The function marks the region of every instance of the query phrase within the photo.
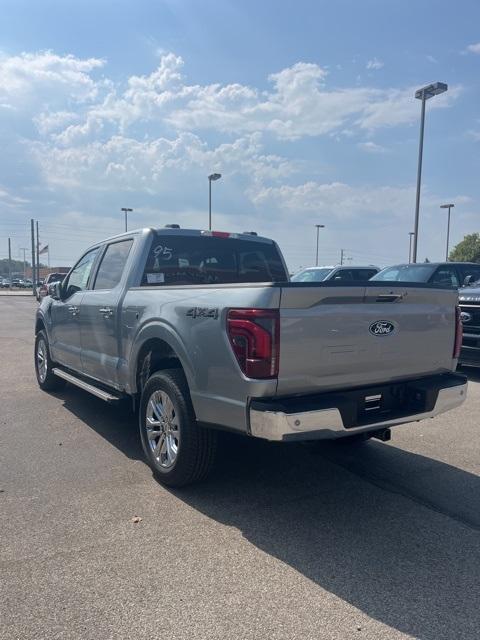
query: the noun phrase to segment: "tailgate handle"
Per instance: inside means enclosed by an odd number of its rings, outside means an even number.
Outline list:
[[[376,302],[394,302],[398,300],[402,300],[404,295],[400,294],[381,294],[376,297]]]

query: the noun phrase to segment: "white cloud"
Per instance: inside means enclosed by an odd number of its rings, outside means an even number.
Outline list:
[[[471,53],[478,54],[480,54],[480,41],[479,43],[471,44],[467,46],[467,51]]]
[[[46,135],[64,127],[79,119],[79,115],[77,113],[70,111],[57,111],[53,112],[44,112],[33,118],[33,121],[41,135]]]
[[[126,89],[122,90],[107,80],[95,80],[93,75],[105,62],[97,59],[82,60],[71,56],[60,57],[51,53],[24,55],[1,60],[0,77],[5,80],[0,99],[1,104],[35,104],[35,121],[42,135],[53,134],[57,143],[63,145],[81,144],[97,136],[128,135],[129,128],[140,125],[168,127],[177,131],[211,130],[234,135],[243,135],[255,132],[268,132],[280,139],[292,140],[304,137],[320,136],[347,130],[370,129],[407,124],[417,121],[418,111],[413,88],[380,89],[360,86],[337,88],[328,85],[328,72],[318,64],[299,62],[268,77],[272,90],[266,91],[239,83],[196,85],[187,83],[183,75],[183,59],[171,53],[162,55],[157,68],[149,75],[132,76],[126,80]],[[432,107],[448,106],[458,94],[459,89],[451,88],[449,93],[432,101]],[[24,93],[35,91],[37,95],[26,101]],[[75,116],[70,117],[72,100],[76,101]],[[380,61],[373,59],[371,68],[378,68]]]
[[[104,190],[113,189],[147,191],[152,194],[171,189],[173,184],[185,185],[185,174],[191,180],[201,176],[203,180],[209,171],[220,170],[231,178],[240,174],[248,177],[249,184],[286,178],[295,171],[295,164],[279,156],[264,153],[260,134],[250,134],[231,143],[222,144],[212,149],[197,136],[191,133],[182,133],[175,139],[161,138],[143,141],[119,135],[114,136],[105,142],[96,141],[79,146],[71,147],[50,146],[44,143],[37,144],[34,151],[46,179],[52,185],[68,187],[88,184],[88,188]]]
[[[367,70],[377,70],[381,69],[384,65],[384,62],[380,60],[375,57],[367,62],[366,67]]]
[[[415,88],[409,88],[407,89],[393,89],[385,92],[384,99],[366,105],[363,111],[362,117],[358,119],[357,123],[361,128],[369,130],[375,130],[384,127],[388,127],[417,122],[419,118],[419,108],[418,101],[413,98],[415,92]],[[429,108],[447,108],[456,100],[462,91],[462,87],[458,86],[449,87],[449,91],[438,96],[429,102]]]
[[[391,186],[373,187],[356,187],[339,182],[325,183],[310,181],[297,186],[264,187],[257,192],[254,199],[257,205],[268,205],[278,209],[299,212],[315,212],[341,219],[361,217],[367,215],[381,216],[385,218],[389,216],[401,216],[406,211],[411,210],[414,199],[415,191],[413,187],[395,187]]]
[[[372,141],[368,141],[366,142],[362,142],[357,145],[359,148],[369,153],[373,153],[375,154],[387,152],[386,151],[385,147],[382,146],[377,144]]]
[[[367,237],[372,247],[382,246],[380,226],[401,228],[414,203],[413,187],[358,185],[332,180],[323,182],[308,177],[318,175],[319,163],[300,163],[286,156],[299,148],[289,144],[292,139],[326,136],[354,146],[359,136],[368,139],[357,146],[370,154],[386,151],[364,134],[381,128],[418,123],[419,109],[412,87],[383,88],[333,85],[325,67],[302,61],[268,76],[268,89],[237,83],[194,84],[185,80],[183,59],[171,53],[162,55],[152,73],[133,75],[115,83],[101,76],[106,62],[95,58],[83,59],[46,52],[0,58],[0,118],[9,133],[9,157],[2,162],[19,162],[25,186],[2,186],[0,198],[17,212],[28,197],[34,202],[37,217],[62,216],[65,211],[77,211],[79,228],[85,228],[85,220],[97,220],[92,236],[116,230],[118,207],[132,205],[141,224],[170,219],[170,213],[189,226],[197,226],[206,209],[207,174],[217,170],[224,176],[215,189],[216,218],[224,228],[241,229],[252,228],[290,244],[292,226],[300,215],[305,232],[296,228],[294,242],[310,241],[310,227],[320,214],[332,221],[353,220],[329,239],[336,245],[351,232],[353,247],[361,226],[374,217],[378,224]],[[459,86],[429,102],[429,108],[448,107],[459,94]],[[304,260],[304,246],[291,249],[292,261],[296,250]],[[301,167],[304,184],[293,183]],[[428,191],[424,189],[421,206],[428,205]]]
[[[23,109],[34,105],[37,110],[43,106],[61,101],[83,102],[96,98],[98,94],[98,84],[91,76],[91,72],[104,66],[104,61],[95,58],[81,59],[72,55],[60,56],[47,51],[40,53],[23,53],[17,56],[5,57],[0,57],[0,102]]]

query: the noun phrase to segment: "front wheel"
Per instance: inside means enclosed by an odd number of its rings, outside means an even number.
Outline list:
[[[205,478],[213,467],[217,446],[217,433],[201,427],[197,424],[192,405],[187,382],[182,371],[175,369],[154,373],[148,380],[143,390],[140,404],[139,419],[140,434],[145,456],[157,479],[163,484],[174,487],[178,487],[193,483]]]
[[[35,341],[35,370],[38,384],[43,391],[51,391],[60,390],[65,387],[66,381],[56,376],[52,371],[53,367],[53,363],[50,357],[50,353],[49,348],[47,334],[42,330],[37,333]]]

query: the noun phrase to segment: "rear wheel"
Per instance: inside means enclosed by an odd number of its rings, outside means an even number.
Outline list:
[[[153,374],[148,380],[142,392],[139,415],[140,434],[143,448],[148,462],[158,480],[165,485],[179,487],[204,479],[213,467],[217,446],[217,435],[214,431],[202,428],[197,424],[192,405],[186,378],[181,370],[171,369]]]
[[[65,387],[66,381],[53,374],[52,370],[54,364],[51,359],[49,350],[48,339],[44,330],[42,330],[37,333],[35,341],[35,370],[38,384],[42,390],[47,391],[61,390]]]

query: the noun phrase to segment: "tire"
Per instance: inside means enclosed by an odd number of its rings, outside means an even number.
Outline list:
[[[146,458],[155,476],[162,484],[173,487],[180,487],[205,479],[212,469],[217,449],[217,432],[199,426],[196,421],[187,382],[182,371],[177,369],[168,369],[154,374],[149,378],[143,390],[140,403],[139,418],[140,437]]]
[[[54,363],[51,359],[47,337],[45,331],[41,330],[36,334],[35,344],[34,359],[36,376],[39,387],[44,391],[57,391],[62,389],[66,386],[66,381],[54,375],[52,371]]]

